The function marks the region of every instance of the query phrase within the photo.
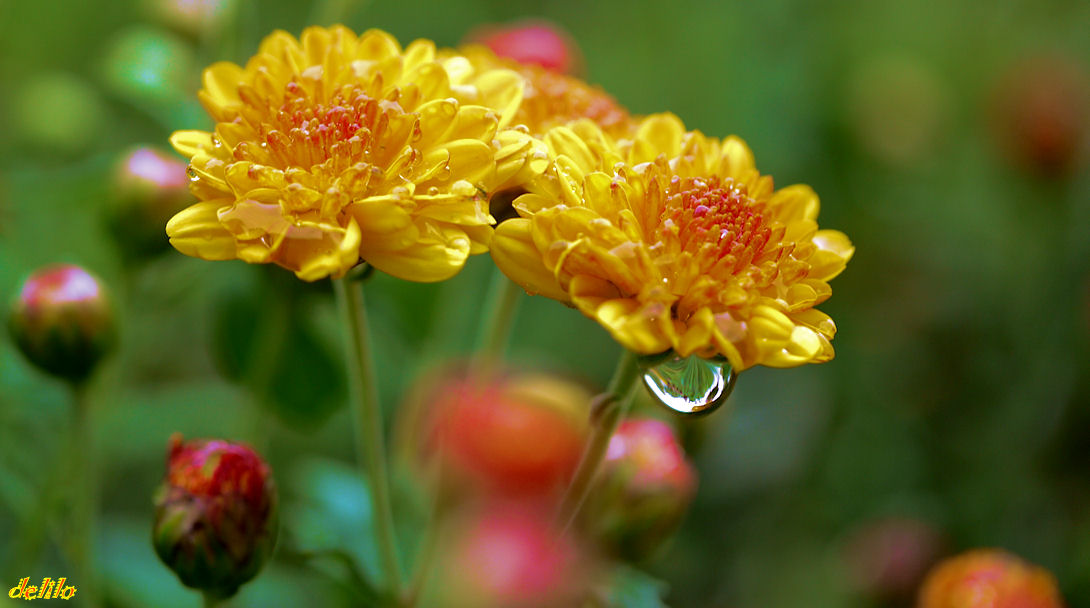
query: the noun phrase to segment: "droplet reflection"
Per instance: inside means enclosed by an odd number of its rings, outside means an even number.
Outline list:
[[[677,412],[685,414],[705,414],[719,408],[729,397],[733,389],[737,376],[727,360],[721,357],[707,359],[698,356],[680,357],[671,351],[662,355],[644,358],[642,362],[644,369],[643,379],[649,391],[660,403]]]

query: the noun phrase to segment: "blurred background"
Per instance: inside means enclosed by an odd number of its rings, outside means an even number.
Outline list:
[[[232,606],[345,605],[336,584],[293,560],[291,550],[344,541],[366,565],[377,560],[358,523],[369,518],[353,470],[337,318],[328,284],[303,285],[282,269],[193,260],[166,248],[161,227],[179,201],[159,201],[170,209],[135,210],[126,194],[124,157],[136,144],[164,147],[172,130],[212,126],[196,101],[200,70],[216,60],[246,61],[266,33],[340,21],[357,31],[381,27],[405,42],[421,37],[456,46],[474,27],[531,16],[548,19],[568,31],[583,53],[586,80],[602,86],[635,114],[670,111],[711,136],[740,135],[778,186],[807,182],[822,196],[821,225],[848,233],[858,250],[823,309],[839,324],[834,362],[790,370],[753,369],[741,375],[729,406],[707,418],[678,420],[700,480],[696,499],[673,543],[645,566],[672,607],[857,607],[905,605],[923,570],[941,556],[976,546],[1002,547],[1053,571],[1069,606],[1090,605],[1090,178],[1087,168],[1090,86],[1090,3],[1073,0],[986,3],[956,0],[928,7],[899,2],[558,1],[542,3],[513,0],[260,2],[0,0],[0,300],[10,302],[26,274],[47,263],[77,262],[104,278],[119,312],[120,346],[90,387],[99,486],[98,556],[112,606],[196,606],[199,599],[158,562],[149,543],[152,494],[162,477],[169,434],[247,440],[267,456],[282,490],[286,536],[275,560]],[[64,385],[30,367],[4,333],[0,343],[0,589],[24,576],[64,576],[56,532],[45,515],[71,408]],[[392,420],[400,400],[436,364],[470,351],[492,262],[479,255],[451,282],[423,286],[376,275],[367,286],[384,404]],[[508,354],[514,363],[567,373],[594,390],[604,387],[620,349],[595,323],[547,299],[522,300]]]

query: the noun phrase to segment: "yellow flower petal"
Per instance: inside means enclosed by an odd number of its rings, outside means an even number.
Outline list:
[[[191,190],[198,199],[217,202],[214,213],[204,208],[188,228],[176,228],[174,241],[182,252],[285,266],[307,281],[341,274],[362,260],[410,280],[435,281],[459,271],[469,253],[484,253],[492,237],[486,197],[503,182],[532,177],[527,166],[543,172],[548,161],[542,145],[524,134],[498,136],[501,116],[511,116],[517,108],[525,82],[516,73],[500,68],[459,70],[449,54],[440,55],[431,41],[418,40],[403,49],[391,35],[375,29],[358,36],[343,26],[306,28],[298,39],[280,30],[267,37],[244,67],[222,61],[205,70],[200,98],[216,123],[214,131],[180,131],[171,138],[176,149],[190,157]],[[213,235],[212,246],[192,235]],[[496,174],[497,155],[502,157],[503,175]],[[535,151],[545,158],[529,161]]]
[[[206,94],[209,102],[220,108],[237,106],[241,103],[238,93],[238,85],[243,82],[243,68],[233,63],[227,62],[218,62],[206,69],[202,76],[203,90]]]
[[[170,142],[176,151],[185,156],[190,157],[210,151],[213,147],[212,134],[208,132],[196,130],[183,130],[174,132],[170,138]]]
[[[737,372],[756,365],[787,367],[830,360],[836,327],[828,316],[813,308],[832,295],[828,281],[841,271],[855,249],[842,233],[817,227],[819,203],[815,192],[802,184],[775,191],[770,177],[757,173],[749,148],[735,136],[722,141],[685,130],[677,118],[666,113],[642,120],[632,140],[615,140],[587,121],[551,130],[544,139],[556,157],[551,167],[526,187],[530,192],[515,199],[514,207],[524,219],[505,222],[497,231],[518,238],[497,237],[493,255],[502,270],[520,283],[547,283],[562,291],[551,296],[574,304],[585,314],[599,321],[620,343],[637,352],[650,353],[671,349],[684,356],[724,356]]]
[[[525,219],[511,219],[500,224],[493,235],[491,245],[491,254],[494,261],[501,271],[531,294],[539,294],[562,301],[568,301],[568,295],[556,281],[552,272],[544,265],[540,254],[535,247],[531,236],[530,221]]]
[[[818,247],[818,251],[812,255],[810,261],[812,269],[810,276],[816,279],[829,280],[841,273],[854,253],[854,248],[846,235],[836,230],[819,230],[811,240]]]
[[[422,239],[415,242],[407,248],[396,252],[372,251],[365,255],[365,259],[379,270],[399,278],[421,282],[433,282],[445,280],[456,274],[462,267],[469,254],[471,246],[469,238],[462,234],[454,237]]]
[[[182,253],[208,260],[227,260],[236,258],[236,242],[234,237],[223,227],[218,218],[218,212],[222,207],[231,203],[231,199],[219,199],[195,204],[176,214],[167,224],[166,231],[172,245]]]
[[[647,118],[640,125],[636,133],[630,160],[632,164],[652,161],[660,155],[675,157],[680,153],[682,140],[685,130],[680,120],[674,114],[659,114]]]

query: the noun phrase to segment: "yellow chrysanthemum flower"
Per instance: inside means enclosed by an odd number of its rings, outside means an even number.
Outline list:
[[[404,49],[387,33],[373,29],[359,36],[342,26],[307,29],[298,40],[281,30],[267,37],[245,67],[223,61],[205,69],[199,99],[217,124],[214,131],[178,131],[170,139],[176,149],[190,158],[190,189],[201,201],[176,215],[166,227],[171,243],[182,253],[210,260],[239,259],[252,263],[277,263],[309,281],[342,274],[362,260],[391,275],[414,281],[442,281],[459,271],[468,255],[486,251],[494,223],[487,210],[487,191],[523,169],[533,143],[524,132],[501,130],[513,117],[522,96],[523,78],[503,68],[455,75],[444,68],[431,41],[417,40]]]
[[[540,136],[552,128],[585,118],[594,122],[605,132],[617,138],[628,136],[634,123],[627,110],[601,88],[591,85],[576,77],[556,72],[535,64],[523,64],[513,60],[496,56],[488,47],[481,45],[468,45],[459,49],[460,56],[447,61],[448,70],[471,73],[504,68],[518,72],[526,81],[524,97],[511,124],[525,125],[531,133]]]
[[[832,359],[835,325],[829,317],[814,308],[832,293],[827,282],[841,272],[855,249],[842,232],[817,229],[818,197],[804,184],[774,190],[771,178],[757,173],[751,151],[735,136],[720,141],[689,131],[672,115],[655,115],[642,121],[633,140],[617,143],[588,121],[554,129],[545,138],[556,160],[552,168],[514,203],[522,217],[501,223],[492,242],[492,257],[504,272],[528,291],[568,302],[603,325],[625,348],[644,355],[674,350],[680,355],[725,356],[737,372],[755,365],[786,367]]]

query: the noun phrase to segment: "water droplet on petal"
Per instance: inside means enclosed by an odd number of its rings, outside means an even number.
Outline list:
[[[706,414],[718,408],[727,401],[733,389],[737,376],[728,361],[721,357],[707,359],[698,356],[680,357],[671,351],[662,355],[644,358],[641,362],[644,368],[643,379],[649,391],[660,403],[677,412],[687,414]]]
[[[191,165],[187,165],[186,172],[188,179],[192,182],[197,182],[200,178],[195,169]]]

